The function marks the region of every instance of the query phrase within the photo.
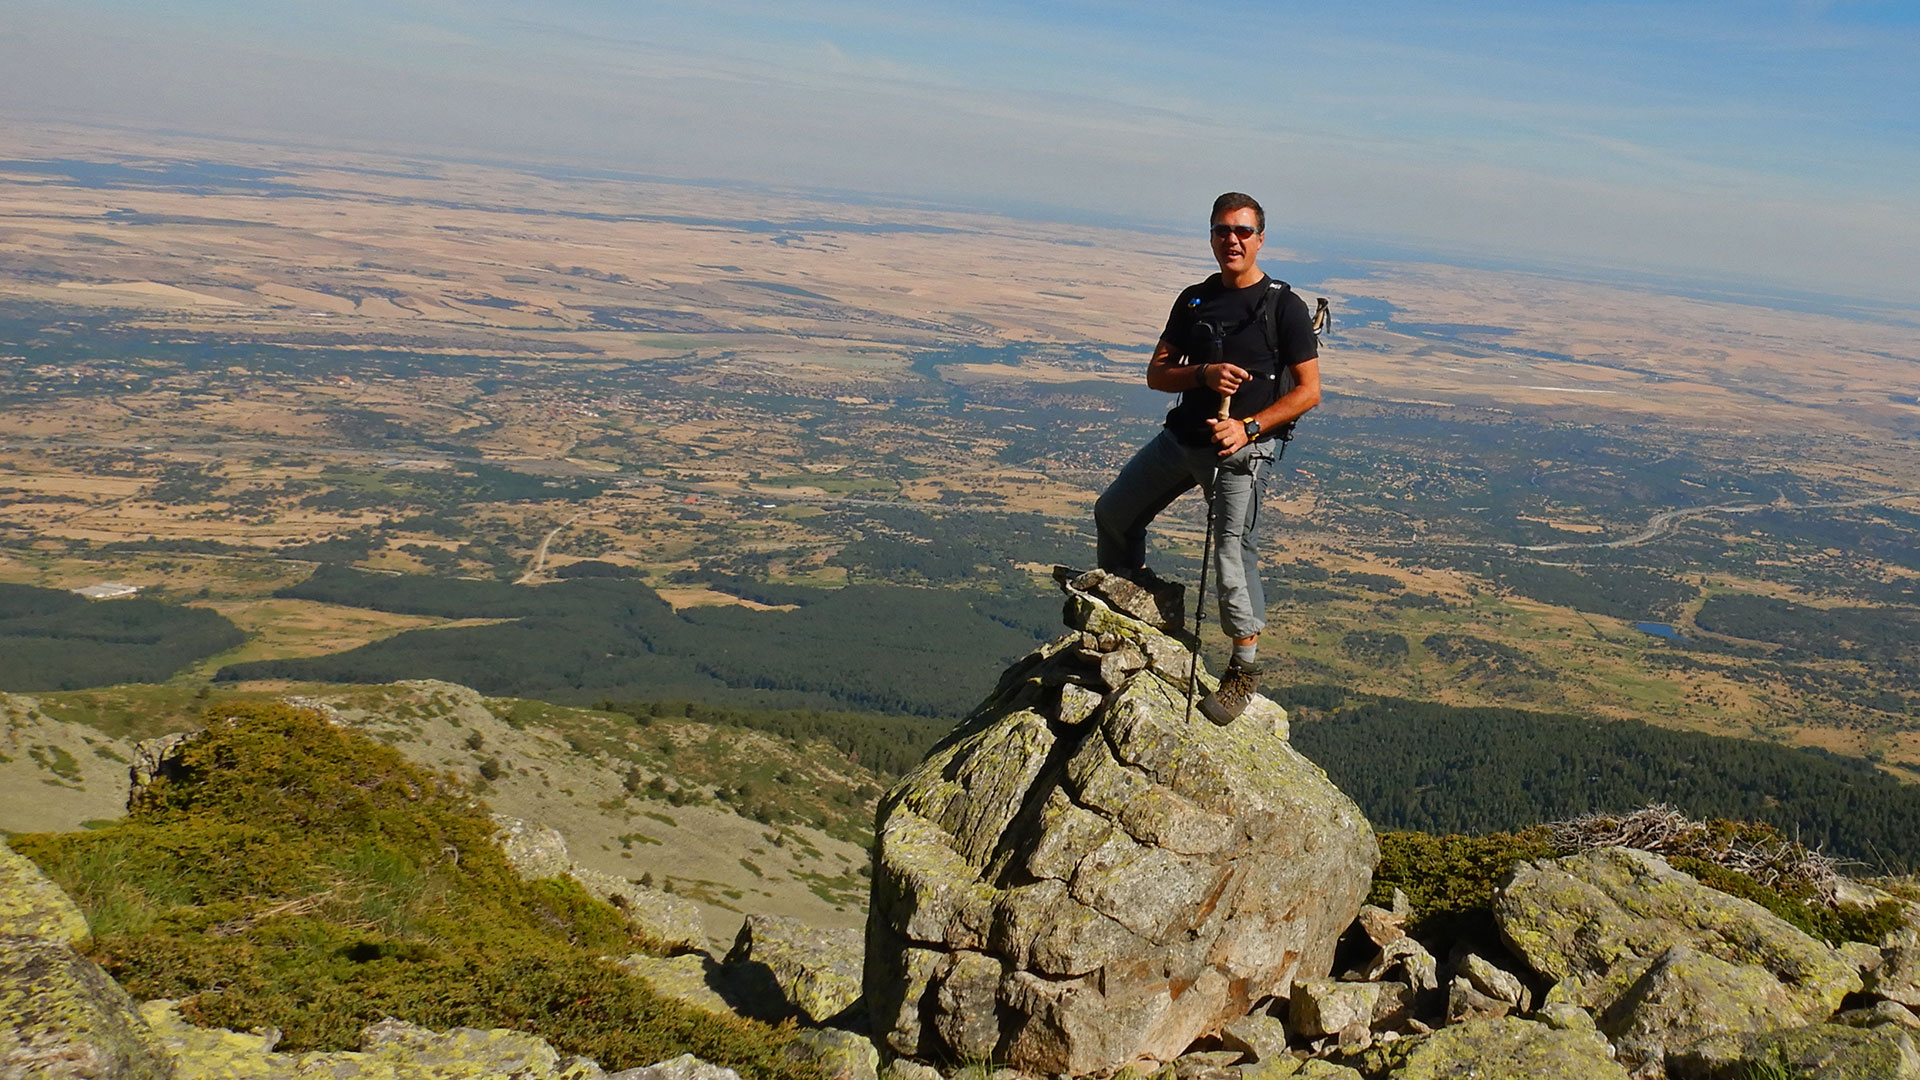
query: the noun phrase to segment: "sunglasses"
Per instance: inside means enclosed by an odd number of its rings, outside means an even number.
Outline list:
[[[1252,237],[1258,231],[1254,226],[1241,224],[1214,224],[1211,228],[1212,236],[1216,239],[1225,239],[1231,236],[1237,237],[1243,240]]]

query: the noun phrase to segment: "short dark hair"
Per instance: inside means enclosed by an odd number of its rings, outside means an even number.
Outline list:
[[[1225,214],[1239,209],[1251,209],[1255,212],[1258,232],[1264,233],[1265,225],[1265,213],[1259,202],[1249,195],[1238,192],[1229,192],[1221,195],[1215,200],[1209,221],[1209,226]]]

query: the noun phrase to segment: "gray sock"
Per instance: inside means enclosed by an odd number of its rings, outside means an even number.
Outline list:
[[[1243,667],[1258,667],[1257,654],[1257,642],[1246,644],[1234,644],[1232,652],[1232,661],[1237,665]]]

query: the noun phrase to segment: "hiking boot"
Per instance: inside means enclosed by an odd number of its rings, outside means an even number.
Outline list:
[[[1256,665],[1244,665],[1233,661],[1223,674],[1216,690],[1201,701],[1199,707],[1203,714],[1217,725],[1224,726],[1236,719],[1243,713],[1251,699],[1257,691],[1262,669]]]

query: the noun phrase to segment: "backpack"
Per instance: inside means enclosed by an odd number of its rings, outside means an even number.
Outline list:
[[[1284,301],[1292,291],[1289,283],[1270,278],[1268,293],[1260,300],[1265,309],[1257,314],[1269,352],[1274,358],[1275,373],[1272,377],[1276,383],[1273,400],[1283,396],[1298,384],[1293,367],[1279,363],[1280,333],[1287,306]],[[1319,296],[1311,325],[1316,344],[1331,324],[1329,300]],[[1292,439],[1297,421],[1290,421],[1272,433],[1272,437],[1284,442]]]

